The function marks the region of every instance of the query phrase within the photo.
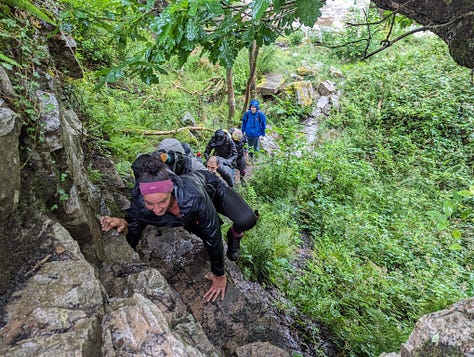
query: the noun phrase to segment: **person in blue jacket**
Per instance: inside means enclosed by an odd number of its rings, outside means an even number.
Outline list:
[[[125,234],[128,242],[132,247],[136,247],[146,226],[169,227],[183,226],[186,230],[196,235],[202,239],[209,255],[211,266],[211,272],[206,274],[206,278],[212,281],[212,285],[204,296],[207,301],[215,301],[220,295],[222,300],[225,296],[226,284],[222,235],[220,226],[222,222],[217,213],[225,214],[233,223],[227,233],[228,246],[227,255],[230,260],[237,260],[240,254],[240,243],[245,231],[251,229],[257,222],[257,215],[237,192],[229,187],[213,173],[206,170],[198,170],[178,176],[168,169],[161,159],[152,155],[144,156],[142,164],[143,169],[135,171],[137,188],[133,190],[129,208],[126,211],[125,218],[102,216],[100,220],[102,230],[107,231],[114,229]]]
[[[266,117],[264,113],[259,110],[259,104],[258,100],[252,99],[250,103],[249,109],[244,113],[242,120],[242,125],[241,130],[245,135],[247,139],[248,146],[254,150],[250,152],[250,156],[253,157],[253,152],[257,152],[259,149],[259,144],[261,137],[265,137],[266,125]]]

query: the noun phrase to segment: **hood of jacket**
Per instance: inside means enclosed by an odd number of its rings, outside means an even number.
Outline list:
[[[160,143],[157,148],[158,151],[163,150],[166,152],[171,151],[177,152],[182,154],[186,154],[184,148],[181,143],[181,142],[176,139],[172,138],[164,138]]]
[[[253,99],[252,101],[251,99],[249,106],[249,111],[251,106],[255,106],[258,112],[259,108],[259,101],[255,99]]]

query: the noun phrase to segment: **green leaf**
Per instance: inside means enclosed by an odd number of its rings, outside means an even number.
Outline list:
[[[205,6],[208,12],[209,12],[217,16],[223,15],[224,14],[224,10],[222,8],[220,1],[210,1],[204,0]]]
[[[119,80],[124,74],[123,69],[120,67],[113,67],[105,76],[105,81],[108,83],[113,83]]]
[[[219,47],[219,50],[218,59],[221,65],[222,65],[226,68],[231,68],[237,55],[235,48],[232,47],[229,42],[225,39],[224,39]]]
[[[463,190],[456,192],[463,197],[473,197],[474,195],[474,191],[466,190]]]
[[[460,239],[461,237],[461,232],[458,230],[453,230],[451,234],[452,234],[452,237],[456,239]]]
[[[195,19],[190,19],[186,24],[185,34],[185,38],[190,41],[195,41],[199,39],[200,28],[196,23]]]
[[[38,18],[46,22],[51,24],[56,25],[56,23],[50,16],[45,13],[45,11],[35,6],[34,4],[27,0],[2,0],[0,1],[4,3],[20,9],[28,13],[33,16]]]
[[[7,56],[2,53],[0,53],[0,63],[3,62],[4,62],[13,66],[17,66],[21,68],[22,66],[17,62],[11,58]]]
[[[303,25],[312,27],[321,15],[320,9],[323,5],[322,1],[306,0],[296,0],[296,11],[295,16]]]
[[[451,251],[458,251],[463,249],[463,248],[460,244],[456,243],[453,244],[447,247]]]
[[[251,15],[252,13],[252,18],[257,21],[260,20],[263,15],[270,4],[270,0],[255,0],[252,6],[252,10]]]

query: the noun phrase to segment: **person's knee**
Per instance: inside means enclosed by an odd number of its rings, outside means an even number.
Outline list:
[[[233,222],[233,229],[237,232],[243,232],[248,230],[252,228],[256,225],[258,218],[257,214],[253,211],[251,210],[246,211],[248,212],[243,212],[243,214],[239,216],[239,219]]]

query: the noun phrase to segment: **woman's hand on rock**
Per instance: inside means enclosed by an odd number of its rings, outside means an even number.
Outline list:
[[[222,300],[224,299],[226,287],[226,277],[225,275],[221,276],[217,276],[210,272],[205,275],[205,278],[212,281],[212,283],[211,287],[204,296],[204,297],[208,302],[210,301],[214,302],[219,296],[220,294]]]
[[[127,228],[128,224],[126,220],[121,218],[106,216],[101,216],[100,219],[101,229],[106,232],[111,230],[112,229],[116,228],[118,233],[122,233]]]

